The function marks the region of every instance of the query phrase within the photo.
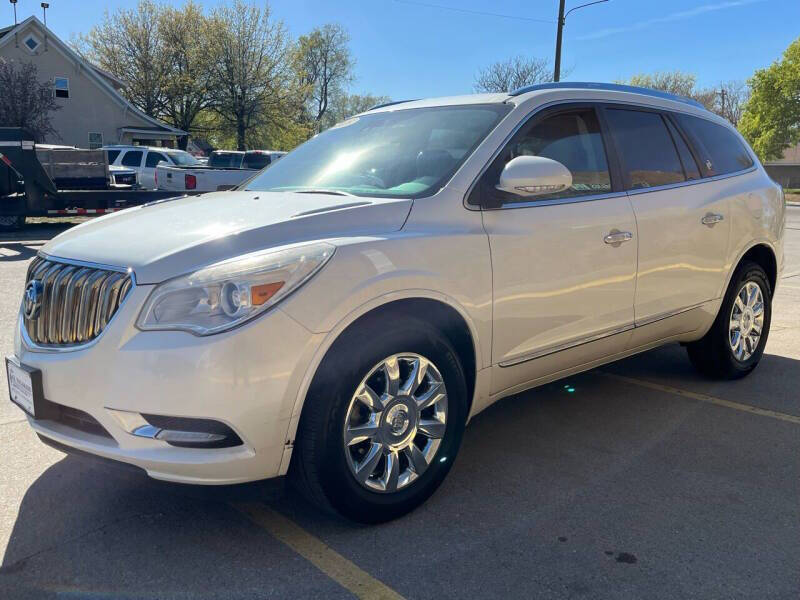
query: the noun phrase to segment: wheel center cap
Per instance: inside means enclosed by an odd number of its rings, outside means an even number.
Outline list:
[[[408,429],[410,422],[408,411],[406,406],[402,404],[396,404],[387,411],[386,419],[386,423],[390,431],[393,436],[402,436]]]
[[[741,327],[743,331],[749,332],[753,322],[753,318],[752,311],[748,308],[742,313],[741,322]]]

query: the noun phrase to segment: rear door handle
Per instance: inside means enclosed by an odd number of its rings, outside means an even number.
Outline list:
[[[701,219],[701,223],[710,227],[724,220],[724,215],[712,213],[708,213]]]
[[[631,232],[627,232],[615,230],[613,230],[603,238],[604,242],[615,247],[619,246],[623,243],[629,241],[633,238],[633,234]]]

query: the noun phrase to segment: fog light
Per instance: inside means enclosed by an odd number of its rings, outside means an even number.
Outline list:
[[[126,432],[137,437],[156,439],[177,447],[198,448],[222,448],[242,445],[242,440],[229,426],[217,420],[141,414],[136,412],[115,410],[106,408]]]

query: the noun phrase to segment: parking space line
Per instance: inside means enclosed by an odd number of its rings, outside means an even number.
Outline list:
[[[390,600],[404,600],[402,596],[332,549],[323,542],[283,515],[260,503],[235,503],[231,506],[314,565],[321,571],[357,597],[363,599]]]
[[[772,418],[800,425],[800,416],[797,416],[761,408],[750,405],[727,400],[704,394],[685,390],[636,378],[628,377],[607,372],[601,371],[595,371],[599,375],[638,386],[681,396],[692,399],[749,413]]]

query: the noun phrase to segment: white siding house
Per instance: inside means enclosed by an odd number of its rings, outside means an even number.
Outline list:
[[[52,124],[58,135],[43,141],[48,143],[72,145],[82,148],[94,148],[109,144],[132,144],[175,146],[177,138],[188,134],[144,114],[130,104],[120,93],[125,83],[86,61],[44,26],[38,18],[32,16],[17,25],[0,29],[0,59],[19,63],[32,62],[38,68],[39,81],[49,81],[60,109],[52,114]]]

